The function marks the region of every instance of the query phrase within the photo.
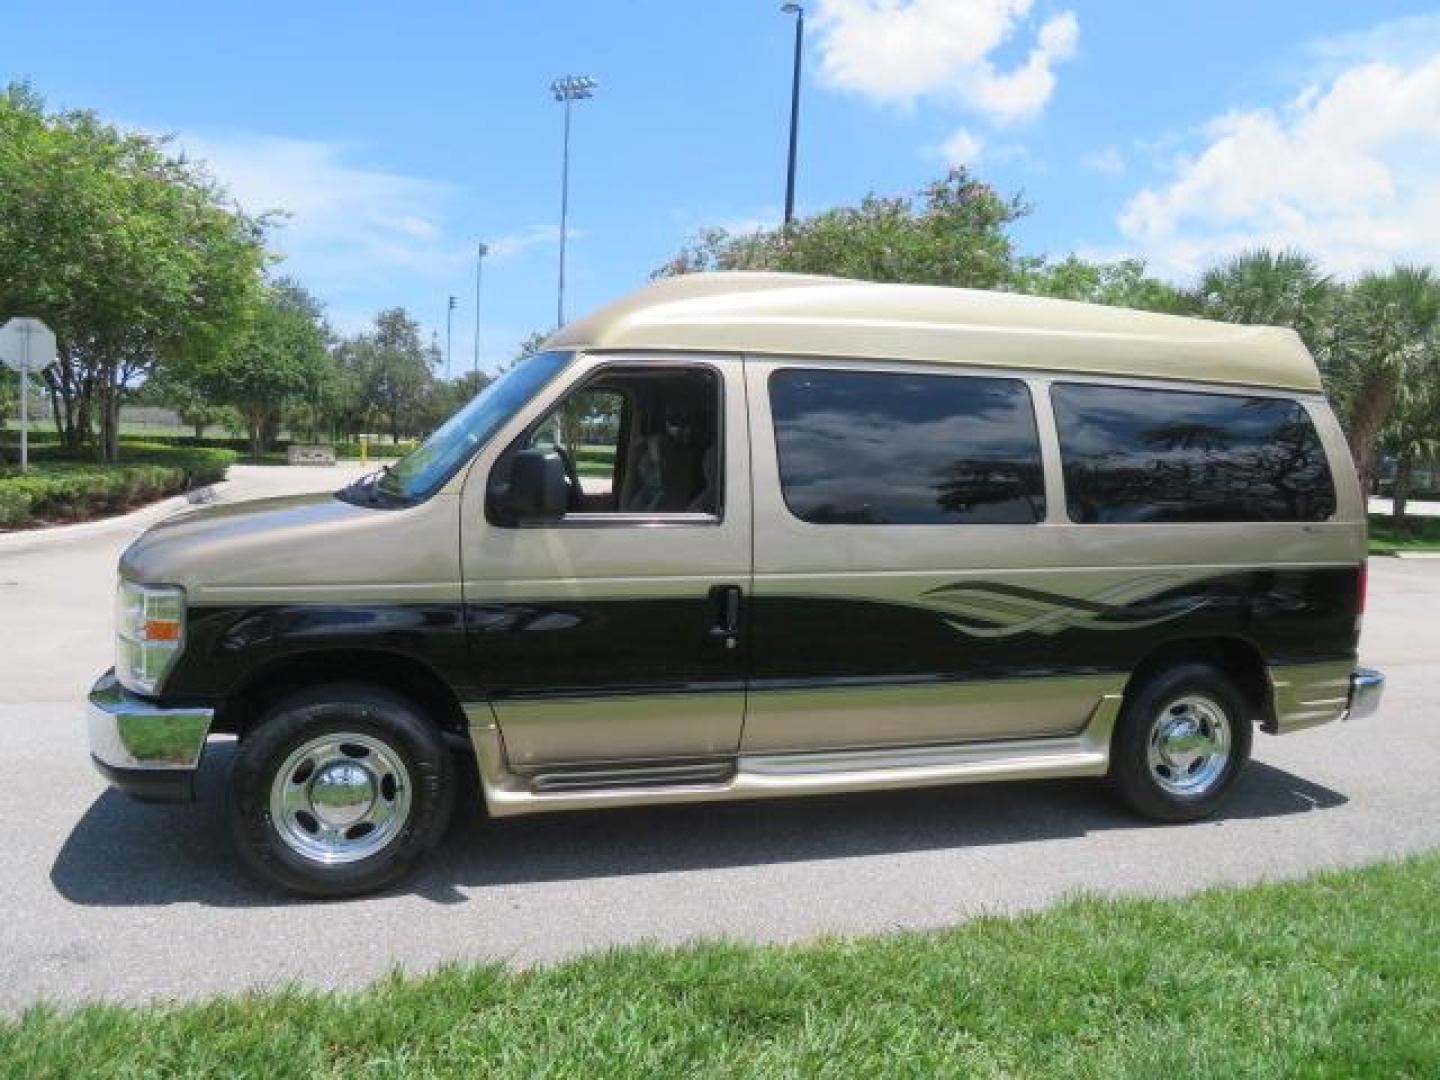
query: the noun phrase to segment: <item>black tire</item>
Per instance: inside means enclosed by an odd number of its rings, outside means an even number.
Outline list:
[[[1141,816],[1164,822],[1184,822],[1206,818],[1220,807],[1249,758],[1254,724],[1254,707],[1231,678],[1210,664],[1191,662],[1165,669],[1128,692],[1112,739],[1109,781],[1128,805]],[[1152,734],[1169,717],[1185,717],[1198,699],[1218,709],[1228,730],[1228,757],[1207,783],[1193,791],[1173,790],[1205,775],[1204,760],[1194,763],[1195,775],[1163,762],[1153,769],[1150,758]],[[1215,726],[1208,720],[1204,726],[1207,730]]]
[[[259,876],[290,891],[313,897],[347,897],[377,891],[401,879],[443,836],[454,805],[455,765],[437,730],[414,703],[379,687],[338,682],[308,689],[280,701],[242,738],[230,778],[229,817],[231,830],[242,860]],[[327,864],[305,855],[282,835],[281,825],[272,819],[271,790],[278,774],[292,754],[311,741],[330,734],[354,734],[378,743],[408,775],[408,805],[403,813],[391,813],[390,839],[378,850],[354,861]]]

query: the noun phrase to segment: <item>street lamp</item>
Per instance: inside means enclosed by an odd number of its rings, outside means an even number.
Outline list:
[[[452,337],[453,315],[457,305],[457,297],[451,294],[448,299],[446,324],[447,328],[445,358],[445,377],[449,378],[451,371],[451,353]]]
[[[562,190],[560,235],[559,272],[557,299],[557,326],[564,324],[564,299],[566,251],[568,223],[568,179],[571,106],[573,102],[590,98],[598,87],[598,81],[588,76],[563,76],[554,80],[550,88],[555,100],[564,104],[564,136],[562,166]]]
[[[483,242],[478,242],[476,256],[476,291],[473,360],[472,370],[475,377],[476,388],[477,392],[479,387],[480,347],[480,323],[482,268],[483,259],[489,252],[488,246]]]
[[[802,51],[804,27],[804,8],[802,4],[791,2],[782,5],[782,13],[796,15],[789,138],[789,147],[784,222],[787,230],[793,220],[801,78]]]

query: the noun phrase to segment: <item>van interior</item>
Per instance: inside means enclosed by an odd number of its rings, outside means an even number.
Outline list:
[[[679,369],[610,369],[564,399],[515,449],[553,449],[561,455],[572,478],[569,513],[718,514],[720,501],[719,410],[719,380],[713,371],[691,368]]]

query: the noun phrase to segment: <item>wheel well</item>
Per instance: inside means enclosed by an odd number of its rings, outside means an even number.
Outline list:
[[[1148,653],[1131,673],[1124,690],[1126,696],[1159,672],[1177,664],[1197,661],[1211,664],[1230,676],[1254,707],[1257,722],[1263,727],[1272,722],[1272,706],[1269,675],[1262,655],[1256,647],[1243,639],[1230,637],[1206,637],[1167,642]]]
[[[226,703],[220,721],[224,729],[243,736],[272,705],[300,689],[326,682],[361,682],[385,688],[414,702],[444,733],[463,735],[467,727],[464,712],[454,692],[431,668],[416,660],[392,653],[357,650],[337,650],[279,659],[258,669]]]

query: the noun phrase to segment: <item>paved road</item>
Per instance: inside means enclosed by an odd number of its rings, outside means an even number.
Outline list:
[[[145,807],[107,790],[88,764],[79,698],[110,658],[112,564],[136,528],[126,526],[60,543],[0,549],[0,851],[5,855],[0,881],[0,1012],[43,999],[189,997],[292,980],[329,987],[360,984],[397,965],[419,971],[454,958],[497,958],[524,964],[640,938],[670,942],[715,935],[770,941],[943,925],[977,912],[1035,907],[1077,890],[1169,893],[1362,862],[1440,845],[1440,628],[1440,564],[1373,561],[1364,657],[1390,675],[1389,698],[1378,718],[1282,738],[1257,737],[1257,758],[1223,818],[1184,827],[1148,827],[1125,814],[1092,782],[1013,784],[757,804],[622,811],[484,823],[478,813],[460,815],[437,857],[402,892],[331,905],[294,902],[254,885],[232,861],[221,815],[226,746],[208,756],[196,807]],[[224,498],[277,487],[336,487],[335,470],[238,469]]]

